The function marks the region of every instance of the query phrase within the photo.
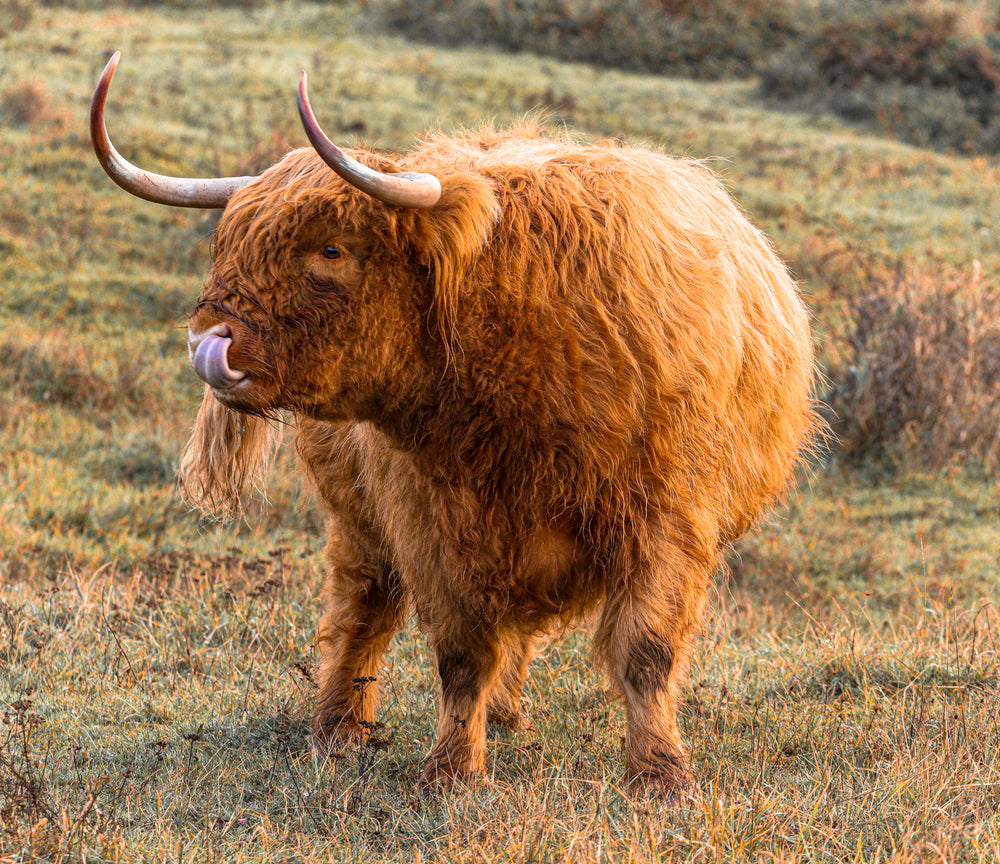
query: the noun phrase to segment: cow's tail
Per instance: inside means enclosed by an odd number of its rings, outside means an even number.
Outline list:
[[[181,457],[178,479],[188,499],[205,514],[222,519],[235,518],[243,512],[244,493],[251,488],[260,487],[281,438],[281,424],[263,417],[242,414],[226,407],[213,396],[210,388],[206,387],[191,436]]]

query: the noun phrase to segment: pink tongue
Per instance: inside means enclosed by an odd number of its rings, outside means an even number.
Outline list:
[[[228,362],[228,350],[231,344],[232,339],[212,334],[206,337],[198,346],[193,359],[193,365],[197,374],[212,387],[218,389],[226,389],[246,377],[246,373],[231,369]]]

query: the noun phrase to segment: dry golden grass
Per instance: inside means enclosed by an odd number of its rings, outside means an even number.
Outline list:
[[[412,791],[434,731],[434,679],[424,643],[411,628],[398,637],[391,649],[378,747],[345,750],[323,765],[306,747],[306,715],[313,686],[311,650],[319,576],[312,561],[280,552],[264,559],[172,557],[131,569],[23,571],[5,586],[0,613],[0,657],[12,690],[0,739],[0,860],[379,861],[995,861],[1000,852],[997,690],[1000,674],[996,608],[985,602],[960,603],[910,566],[893,581],[877,555],[861,564],[877,588],[855,593],[843,567],[824,582],[818,567],[790,572],[791,526],[775,525],[734,560],[732,579],[722,579],[685,699],[682,721],[699,779],[697,795],[683,802],[630,801],[621,789],[623,716],[591,671],[583,632],[555,641],[533,668],[527,691],[532,731],[492,735],[489,780],[429,803]],[[864,506],[831,531],[830,513],[804,502],[812,521],[794,520],[796,541],[833,564],[832,548],[847,536],[866,537]]]

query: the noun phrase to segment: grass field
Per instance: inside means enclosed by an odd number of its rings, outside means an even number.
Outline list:
[[[311,698],[322,523],[284,451],[268,483],[269,502],[236,526],[207,523],[185,506],[171,480],[202,391],[187,363],[183,322],[207,269],[211,218],[140,202],[117,190],[96,166],[85,131],[90,92],[112,49],[124,52],[108,108],[111,135],[125,155],[153,171],[202,176],[257,170],[284,147],[305,144],[293,107],[298,70],[309,70],[313,103],[331,133],[402,149],[422,130],[507,120],[537,108],[585,138],[617,136],[710,160],[802,280],[814,312],[818,353],[829,372],[844,354],[849,327],[845,302],[873,265],[968,273],[977,260],[989,282],[1000,264],[1000,167],[995,159],[954,157],[860,135],[828,116],[771,112],[754,100],[755,82],[693,83],[471,49],[432,48],[377,33],[358,5],[277,3],[201,13],[159,7],[88,12],[43,7],[0,39],[0,703],[0,861],[859,861],[1000,861],[1000,743],[997,551],[1000,545],[996,480],[957,457],[937,473],[831,459],[812,466],[784,507],[741,543],[720,575],[684,701],[682,725],[698,775],[698,794],[676,805],[629,801],[621,789],[623,714],[590,668],[586,627],[557,638],[532,668],[527,690],[532,731],[492,735],[488,781],[430,803],[412,792],[435,728],[435,683],[425,644],[412,625],[391,646],[378,746],[344,752],[322,765],[304,745]]]

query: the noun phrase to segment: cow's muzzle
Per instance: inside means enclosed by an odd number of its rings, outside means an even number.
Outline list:
[[[207,330],[198,332],[189,328],[188,341],[189,358],[197,374],[214,389],[224,391],[232,388],[247,378],[247,372],[233,369],[229,366],[228,352],[232,342],[232,332],[227,324],[216,324]]]

